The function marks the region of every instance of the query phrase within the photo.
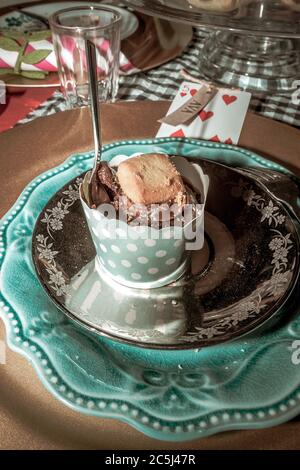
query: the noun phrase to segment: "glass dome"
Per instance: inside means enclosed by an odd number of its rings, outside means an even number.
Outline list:
[[[147,13],[174,20],[187,22],[197,25],[204,25],[219,29],[224,29],[236,31],[241,31],[264,35],[269,35],[283,37],[300,36],[300,0],[150,0],[124,0],[128,5],[142,10]]]
[[[300,31],[300,0],[150,0],[122,0],[128,6],[152,15],[175,21],[185,22],[207,28],[210,32],[205,43],[199,62],[199,68],[201,75],[215,82],[261,92],[289,92],[294,89],[294,83],[300,75],[300,50],[299,45]]]

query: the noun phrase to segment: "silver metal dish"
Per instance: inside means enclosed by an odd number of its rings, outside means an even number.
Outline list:
[[[203,170],[210,177],[210,186],[206,206],[205,229],[205,245],[202,250],[192,253],[191,264],[186,273],[176,282],[164,287],[150,290],[129,288],[122,286],[95,267],[95,249],[77,196],[80,179],[72,181],[55,194],[43,210],[36,224],[33,237],[32,254],[39,280],[54,302],[71,318],[81,325],[97,333],[125,342],[148,348],[173,349],[197,348],[231,340],[252,330],[263,323],[282,307],[292,291],[299,272],[299,239],[293,222],[283,207],[250,178],[237,172],[232,168],[206,160],[192,159],[194,163],[200,164]],[[64,217],[60,218],[60,212],[64,210]]]

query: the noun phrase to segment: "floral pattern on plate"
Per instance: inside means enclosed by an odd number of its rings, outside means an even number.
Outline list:
[[[237,252],[233,258],[227,275],[202,296],[197,294],[197,276],[182,278],[179,282],[159,289],[141,290],[140,296],[135,289],[123,290],[123,295],[119,298],[120,285],[107,276],[99,274],[86,252],[93,253],[93,246],[78,197],[78,178],[61,189],[47,205],[37,221],[33,243],[33,256],[41,283],[62,309],[74,319],[89,329],[132,344],[143,346],[165,348],[184,348],[201,347],[232,339],[251,330],[272,316],[289,294],[295,280],[298,262],[296,246],[295,226],[289,221],[283,208],[275,205],[268,195],[261,192],[260,188],[252,186],[250,180],[229,168],[203,160],[201,164],[211,179],[210,191],[208,195],[208,205],[215,214],[219,222],[215,229],[220,230],[222,223],[229,227]],[[117,254],[111,253],[109,243],[105,249],[109,251],[109,261],[115,268],[126,253],[118,248]],[[217,266],[214,259],[206,273],[201,275],[200,283],[209,282],[210,272],[222,270],[222,265]],[[248,259],[254,249],[258,253],[255,263]],[[257,227],[258,235],[247,235],[253,225]],[[279,238],[283,243],[277,250],[273,249],[274,243],[280,244]],[[225,201],[231,212],[225,215]],[[168,146],[161,144],[161,150],[165,152]],[[77,229],[71,222],[77,219]],[[71,261],[76,252],[76,263]],[[71,190],[73,198],[68,197]],[[215,253],[215,259],[221,256]],[[216,207],[215,200],[221,208]],[[85,240],[84,246],[80,240]],[[239,285],[238,291],[234,285]]]

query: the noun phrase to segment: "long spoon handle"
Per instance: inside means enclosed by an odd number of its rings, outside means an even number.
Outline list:
[[[94,164],[92,174],[93,175],[97,168],[97,166],[101,159],[101,128],[100,109],[98,95],[97,63],[96,52],[96,47],[94,43],[86,38],[85,42],[87,62],[89,82],[89,90],[91,109],[91,113],[93,130],[95,150]]]

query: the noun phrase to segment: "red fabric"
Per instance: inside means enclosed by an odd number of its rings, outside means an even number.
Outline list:
[[[20,88],[16,89],[10,88],[6,93],[6,104],[0,104],[0,132],[10,129],[21,119],[38,107],[43,102],[47,99],[54,93],[55,89],[54,87],[47,87],[41,88]]]

